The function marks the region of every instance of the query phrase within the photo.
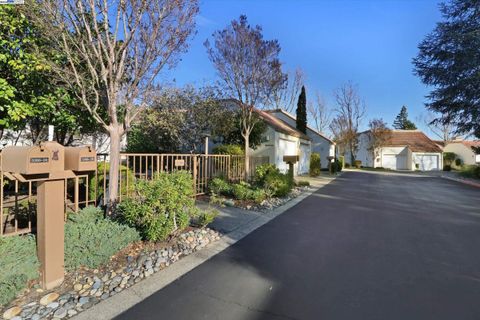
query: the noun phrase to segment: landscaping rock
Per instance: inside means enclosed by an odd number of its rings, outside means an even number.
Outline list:
[[[59,307],[59,303],[57,302],[53,302],[49,304],[48,303],[47,308],[51,309],[55,309]]]
[[[67,310],[64,309],[64,308],[61,308],[57,309],[54,313],[54,318],[62,319],[66,317],[67,315]]]
[[[42,297],[40,301],[40,304],[45,306],[51,303],[52,302],[56,301],[58,299],[59,295],[59,294],[54,292],[49,294],[48,294]]]
[[[168,266],[182,257],[192,253],[219,239],[219,233],[209,229],[195,229],[179,235],[175,244],[168,247],[154,250],[150,252],[142,252],[137,256],[129,254],[124,261],[125,265],[112,272],[97,270],[75,271],[71,276],[75,280],[70,288],[58,293],[54,292],[45,295],[38,302],[34,301],[3,311],[3,320],[21,320],[30,319],[34,320],[47,319],[63,319],[70,318],[94,305],[99,301],[107,299],[140,281],[151,276],[156,272]]]
[[[7,310],[3,313],[3,317],[5,320],[9,320],[20,314],[22,312],[22,308],[16,306]]]

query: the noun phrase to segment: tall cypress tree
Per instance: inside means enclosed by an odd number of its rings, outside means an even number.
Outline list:
[[[299,96],[297,105],[296,114],[296,128],[300,131],[306,134],[307,130],[307,120],[306,99],[306,95],[305,88],[303,85]]]
[[[403,130],[416,130],[417,128],[415,124],[411,121],[408,118],[408,114],[406,106],[402,106],[400,113],[398,114],[393,123],[393,127],[396,129]]]

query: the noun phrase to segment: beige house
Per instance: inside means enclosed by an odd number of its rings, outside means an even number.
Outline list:
[[[283,173],[288,172],[288,165],[283,160],[283,156],[299,155],[299,162],[294,166],[294,175],[304,175],[309,173],[310,159],[312,145],[310,137],[299,131],[295,127],[267,112],[260,110],[256,110],[257,114],[264,120],[267,126],[267,130],[264,134],[262,144],[255,149],[250,149],[250,155],[255,156],[269,156],[269,162],[276,165]]]
[[[372,140],[370,130],[358,134],[359,143],[356,156],[356,160],[362,161],[362,166],[369,167],[381,167],[393,170],[409,170],[432,171],[441,170],[443,166],[442,150],[436,143],[419,130],[392,130],[389,138],[386,142],[384,146],[376,150],[372,150],[371,145]],[[346,159],[351,159],[347,151]]]
[[[466,165],[473,165],[479,162],[478,155],[473,148],[480,148],[480,140],[475,141],[467,140],[455,140],[448,142],[436,142],[443,147],[443,152],[450,152],[455,153],[457,159],[461,159],[462,163]]]

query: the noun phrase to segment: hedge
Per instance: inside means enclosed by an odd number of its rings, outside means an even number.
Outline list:
[[[108,218],[104,218],[103,213],[100,209],[93,207],[88,207],[77,213],[71,213],[65,225],[65,268],[68,270],[73,270],[81,266],[85,266],[91,268],[95,268],[107,262],[113,255],[133,242],[140,240],[140,235],[135,229],[119,223]]]
[[[35,237],[32,235],[14,236],[0,238],[0,306],[6,305],[25,289],[29,280],[36,279],[39,275],[39,262],[37,258]]]

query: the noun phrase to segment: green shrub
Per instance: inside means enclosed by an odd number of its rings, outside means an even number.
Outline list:
[[[360,160],[355,160],[354,162],[354,166],[359,169],[359,167],[360,169],[362,165],[362,161]]]
[[[462,166],[463,162],[462,159],[458,158],[456,158],[455,161],[455,166],[459,167]]]
[[[443,159],[445,164],[447,165],[451,165],[455,159],[456,158],[456,154],[452,152],[444,152],[443,155]]]
[[[317,176],[320,174],[321,170],[321,161],[320,154],[318,153],[312,153],[310,159],[310,165],[309,172],[310,176]]]
[[[303,180],[299,181],[296,184],[297,186],[302,187],[306,187],[310,186],[310,182],[306,181],[301,181]]]
[[[461,175],[468,178],[475,178],[480,179],[480,166],[478,165],[467,165],[461,168],[463,169],[460,171],[460,175]]]
[[[347,169],[351,167],[350,162],[349,164],[348,162],[344,164],[344,168],[348,168]]]
[[[251,188],[250,184],[247,183],[242,181],[242,182],[233,185],[232,188],[232,192],[235,199],[242,200],[250,200],[250,196]]]
[[[346,167],[345,159],[344,156],[339,156],[338,159],[339,163],[340,161],[341,169],[338,171],[342,171],[340,170]]]
[[[285,174],[278,173],[280,174],[270,174],[266,176],[263,188],[268,196],[283,197],[287,195],[291,191],[292,187],[292,183],[290,178]]]
[[[213,178],[209,183],[209,189],[211,194],[222,195],[231,195],[232,193],[232,187],[230,183],[225,180],[221,178]]]
[[[239,145],[229,144],[223,144],[217,146],[213,148],[213,152],[214,154],[233,155],[244,155],[244,151],[243,147]]]
[[[255,171],[254,180],[256,185],[264,190],[267,197],[283,197],[287,195],[291,190],[293,186],[293,181],[289,178],[287,174],[280,173],[279,169],[273,164],[264,164],[257,167]]]
[[[334,170],[332,171],[337,172],[341,172],[343,168],[342,165],[341,161],[337,159],[335,159],[332,165],[333,165]],[[350,166],[350,164],[346,163],[345,166],[347,168],[351,167]]]
[[[109,261],[110,257],[131,243],[140,240],[140,236],[136,230],[127,226],[123,225],[108,218],[104,218],[103,213],[100,209],[93,207],[86,207],[78,213],[73,213],[69,215],[65,228],[65,268],[68,270],[73,270],[81,266],[85,266],[91,268],[95,268]]]
[[[216,210],[210,210],[206,211],[199,213],[195,220],[195,224],[203,228],[213,222],[218,215],[220,213]]]
[[[98,184],[98,188],[96,196],[96,200],[102,199],[104,195],[104,187],[103,189],[105,179],[104,174],[104,170],[108,178],[110,167],[110,162],[99,162],[97,166],[97,178],[95,178],[95,174],[90,175],[89,180],[89,199],[95,199],[95,191]],[[122,174],[122,183],[120,189],[121,194],[124,195],[129,194],[133,191],[134,187],[135,180],[135,176],[132,170],[123,165],[120,166]],[[126,182],[127,176],[129,184],[127,189],[127,184]],[[107,189],[108,187],[108,180],[107,182]]]
[[[160,241],[164,240],[174,232],[183,229],[188,226],[191,218],[198,215],[198,210],[195,205],[195,194],[191,174],[186,171],[178,171],[171,173],[160,173],[152,180],[138,180],[134,187],[134,191],[135,195],[122,201],[118,206],[119,218],[126,223],[139,231],[144,239],[155,241]]]
[[[38,277],[39,262],[37,258],[35,237],[32,235],[14,236],[0,238],[0,306],[6,305],[25,289],[29,281]]]
[[[250,197],[251,200],[258,204],[262,203],[267,197],[265,190],[256,188],[258,189],[255,189],[251,190]]]
[[[451,171],[452,170],[451,165],[446,164],[446,165],[443,166],[443,171]]]
[[[254,179],[253,179],[255,184],[262,186],[264,182],[267,175],[280,173],[280,171],[276,168],[275,164],[266,163],[256,167],[255,170]]]
[[[252,188],[250,184],[243,182],[239,182],[241,183],[235,184],[233,186],[233,194],[235,198],[235,199],[242,200],[251,200],[258,204],[259,204],[264,200],[266,199],[266,194],[264,190],[256,188]]]

